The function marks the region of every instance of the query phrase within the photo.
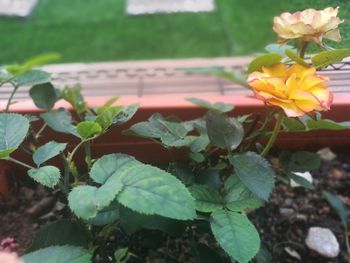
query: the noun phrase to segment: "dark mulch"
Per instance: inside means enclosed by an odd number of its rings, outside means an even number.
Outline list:
[[[338,153],[338,157],[331,161],[323,161],[320,170],[313,172],[315,190],[307,190],[303,188],[293,188],[279,182],[268,205],[253,212],[248,216],[253,220],[260,232],[264,245],[273,255],[276,262],[330,263],[346,263],[347,259],[343,229],[335,213],[322,196],[322,191],[326,190],[337,195],[350,207],[350,154]],[[61,218],[67,209],[56,197],[40,186],[19,186],[12,196],[0,202],[0,240],[12,236],[18,244],[17,252],[22,255],[26,248],[30,246],[31,238],[36,229],[48,222]],[[132,256],[133,262],[194,262],[191,249],[190,234],[187,230],[182,238],[169,238],[156,231],[151,235],[137,235],[126,237],[123,232],[118,231],[110,238],[109,246],[119,246],[123,244],[129,245]],[[307,249],[304,242],[308,229],[313,226],[327,227],[333,231],[341,247],[341,254],[336,259],[326,259]],[[211,246],[215,246],[212,240],[205,235],[193,231],[194,239]],[[296,252],[302,257],[300,261],[286,252],[286,248],[290,251]]]
[[[281,262],[295,262],[340,263],[347,262],[347,256],[343,228],[336,214],[323,197],[321,192],[325,190],[336,195],[344,201],[350,207],[350,158],[349,154],[343,153],[338,153],[337,159],[330,161],[323,161],[319,170],[312,173],[314,182],[315,190],[309,190],[302,188],[293,188],[279,182],[272,196],[269,205],[254,212],[251,217],[257,226],[268,249],[274,252],[274,256]],[[314,226],[329,228],[336,236],[341,248],[341,253],[337,258],[333,259],[322,258],[316,253],[308,250],[304,242],[309,228]],[[299,261],[289,255],[285,250],[286,247],[297,251],[303,260]]]

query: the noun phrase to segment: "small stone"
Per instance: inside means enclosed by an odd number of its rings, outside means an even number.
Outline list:
[[[285,247],[284,249],[290,256],[299,260],[301,260],[301,257],[299,253],[295,250],[290,247]]]
[[[290,218],[294,217],[296,213],[294,209],[290,208],[280,208],[279,211],[282,217],[290,219]]]
[[[335,236],[332,231],[327,228],[315,227],[311,227],[308,232],[305,242],[308,248],[317,252],[321,255],[328,258],[332,258],[337,257],[340,251],[339,244]]]
[[[293,202],[293,199],[291,198],[286,198],[284,202],[286,206],[292,206]]]
[[[296,175],[303,178],[312,184],[313,180],[312,176],[310,172],[292,172]],[[290,183],[291,187],[301,187],[301,185],[296,182],[292,179],[291,179]]]
[[[307,221],[307,216],[304,214],[297,214],[296,216],[296,220],[299,221],[305,221],[303,222]]]
[[[335,153],[332,152],[330,148],[326,147],[328,148],[324,148],[318,151],[317,154],[320,156],[321,160],[327,161],[331,161],[335,159],[337,157]]]
[[[57,211],[61,211],[67,206],[65,204],[59,201],[57,201],[55,205],[55,206],[54,210]]]
[[[25,210],[27,211],[24,211],[28,214],[33,216],[36,217],[40,216],[44,214],[51,209],[54,204],[55,200],[53,197],[46,197],[36,203],[31,207]]]
[[[342,170],[335,168],[333,168],[330,172],[330,176],[336,179],[338,179],[344,176],[344,172]]]
[[[55,218],[55,214],[52,212],[48,212],[50,213],[45,214],[40,217],[39,216],[39,220],[43,221],[47,221],[51,219],[54,219]]]

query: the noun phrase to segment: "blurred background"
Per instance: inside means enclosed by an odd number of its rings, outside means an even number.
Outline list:
[[[350,46],[350,0],[292,0],[288,1],[270,0],[215,0],[215,11],[194,13],[188,12],[178,13],[132,15],[127,14],[127,0],[38,0],[30,15],[26,17],[6,16],[0,16],[0,64],[17,63],[36,55],[49,52],[59,52],[62,56],[61,63],[68,62],[85,62],[177,58],[210,57],[237,56],[253,54],[262,50],[265,45],[274,41],[276,36],[272,29],[272,21],[274,16],[286,11],[292,12],[308,8],[322,9],[329,6],[340,7],[339,17],[347,20],[340,27],[342,36],[344,41],[340,44],[330,43],[335,47],[341,47]],[[0,0],[8,3],[14,0]]]

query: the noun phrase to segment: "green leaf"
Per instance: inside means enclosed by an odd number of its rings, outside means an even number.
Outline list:
[[[88,108],[86,103],[81,93],[81,87],[78,85],[75,86],[71,88],[69,87],[64,87],[61,91],[61,95],[62,99],[63,99],[69,103],[70,103],[74,110],[79,114],[80,114],[84,113],[88,111]]]
[[[350,129],[350,123],[349,121],[345,122],[336,122],[327,119],[315,120],[311,118],[306,120],[307,130],[311,131],[312,130],[341,130]]]
[[[306,128],[303,123],[296,119],[292,118],[284,117],[283,120],[282,124],[285,130],[292,132],[297,131],[306,131]]]
[[[142,229],[158,230],[166,233],[172,236],[176,237],[181,236],[184,232],[186,228],[186,223],[181,221],[168,218],[156,215],[146,215],[135,212],[125,207],[120,206],[120,224],[123,229],[130,235]]]
[[[117,194],[121,191],[123,186],[120,181],[120,178],[116,177],[103,187],[98,188],[91,186],[78,186],[74,188],[69,194],[68,198],[69,206],[74,213],[78,217],[86,220],[91,219],[97,216],[99,211],[101,211],[105,208],[110,205],[112,201],[116,198]]]
[[[114,256],[115,260],[117,260],[117,263],[122,263],[127,262],[128,258],[129,258],[128,253],[128,248],[126,247],[124,248],[119,248],[119,249],[115,251]]]
[[[113,203],[111,205],[105,208],[98,212],[96,216],[87,220],[88,223],[93,225],[100,226],[104,226],[108,224],[110,224],[120,219],[119,207]]]
[[[24,263],[37,263],[41,262],[52,263],[91,263],[91,256],[87,250],[80,247],[68,246],[53,246],[35,251],[23,256]]]
[[[205,150],[208,146],[210,143],[210,142],[209,138],[207,134],[203,134],[195,138],[192,142],[190,146],[190,148],[193,153],[198,153]]]
[[[234,109],[234,105],[233,104],[217,103],[213,103],[213,104],[207,101],[201,99],[195,98],[187,98],[186,100],[196,105],[206,109],[223,113],[232,111]]]
[[[328,65],[334,63],[342,61],[345,58],[350,57],[350,48],[346,48],[344,49],[340,49],[325,51],[319,53],[315,55],[311,58],[312,62],[315,67],[320,68]]]
[[[234,167],[235,172],[248,189],[258,197],[264,200],[267,200],[274,186],[274,179],[275,175],[273,170],[264,158],[253,152],[248,152],[241,154],[237,154],[229,157],[230,162]]]
[[[37,169],[35,167],[27,171],[28,175],[37,182],[47,187],[52,188],[57,185],[59,181],[61,176],[60,171],[57,167],[51,166],[44,166]]]
[[[90,177],[93,181],[97,183],[102,184],[106,183],[107,180],[115,174],[115,172],[119,170],[124,168],[123,166],[127,167],[130,165],[134,165],[135,158],[125,154],[107,154],[109,155],[105,155],[96,161],[93,165],[90,171]]]
[[[83,247],[87,247],[88,243],[88,239],[85,230],[79,224],[71,220],[59,220],[52,223],[47,224],[35,232],[33,240],[31,245],[27,252],[31,252],[33,251],[51,246],[62,245],[67,245]]]
[[[25,138],[29,129],[29,123],[28,119],[23,116],[18,114],[8,113],[1,113],[0,116],[0,158],[6,158],[11,153],[16,150]]]
[[[196,210],[202,212],[212,212],[217,210],[223,208],[223,200],[221,196],[217,190],[208,186],[204,185],[194,185],[189,188],[192,195],[195,199],[195,202]]]
[[[227,149],[225,150],[231,151],[235,149],[239,146],[243,139],[244,131],[242,124],[235,119],[234,118],[230,118],[222,114],[214,112],[208,112],[206,119],[206,124],[209,140],[216,146],[222,149]]]
[[[314,188],[314,186],[307,180],[305,178],[298,175],[294,173],[290,172],[291,173],[287,173],[288,177],[293,180],[298,184],[301,186],[305,187],[305,188],[313,190]]]
[[[79,123],[76,128],[77,132],[81,137],[83,139],[88,139],[92,137],[101,133],[102,132],[102,128],[98,123],[89,121],[85,121]]]
[[[205,161],[205,156],[203,154],[199,153],[192,153],[192,152],[188,154],[189,158],[198,163],[201,163]]]
[[[15,81],[17,87],[24,86],[30,86],[47,83],[51,81],[51,75],[48,73],[44,71],[40,70],[32,70],[28,71],[23,74],[17,76],[14,80],[14,83]]]
[[[314,170],[319,168],[320,164],[320,158],[318,154],[304,151],[299,151],[294,153],[293,153],[290,158],[288,166],[288,171],[295,172],[304,172]]]
[[[324,197],[334,210],[335,210],[339,217],[343,225],[346,225],[350,215],[350,211],[349,210],[343,202],[336,196],[326,191],[323,191],[323,195]]]
[[[244,185],[237,176],[231,175],[226,179],[224,187],[225,191],[225,199],[226,206],[229,210],[234,211],[240,212],[246,209],[254,209],[260,207],[264,204],[263,200],[258,198],[246,187]]]
[[[190,146],[193,141],[195,140],[196,136],[187,136],[188,131],[183,123],[178,122],[173,120],[168,120],[164,118],[159,114],[153,114],[147,122],[141,122],[134,125],[128,130],[123,133],[129,135],[155,139],[159,140],[164,146],[169,147],[179,147]]]
[[[8,148],[10,149],[2,150],[0,152],[0,159],[4,159],[8,158],[10,154],[16,150],[18,148]]]
[[[42,84],[39,84],[34,86],[30,89],[29,93],[34,102],[37,107],[42,109],[49,110],[53,108],[58,99],[55,88],[54,87],[51,83],[46,83]]]
[[[108,129],[112,124],[113,123],[113,119],[121,112],[122,108],[122,106],[114,106],[112,107],[111,107],[102,112],[101,114],[97,116],[96,121],[102,128],[104,130]]]
[[[31,58],[27,60],[23,63],[23,67],[30,68],[53,62],[58,60],[61,59],[61,55],[59,53],[55,53],[54,52],[50,53],[47,53],[36,56]]]
[[[112,97],[106,102],[101,106],[99,107],[95,110],[98,116],[100,114],[111,107],[119,98],[120,97],[114,96]]]
[[[145,165],[135,160],[135,165],[128,169],[121,169],[120,173],[122,173],[122,180],[124,187],[122,191],[117,198],[120,203],[129,208],[138,212],[151,215],[155,214],[179,220],[184,220],[193,219],[195,216],[195,206],[193,198],[183,184],[173,176],[166,172],[158,168],[149,165]]]
[[[263,66],[268,67],[272,66],[274,64],[278,63],[282,60],[283,56],[281,54],[275,53],[268,53],[257,57],[249,64],[247,73],[251,73],[257,71],[261,71]]]
[[[133,104],[122,108],[122,110],[113,118],[112,125],[115,126],[119,126],[129,121],[136,113],[139,107],[139,105],[137,104]]]
[[[39,166],[43,163],[59,154],[63,151],[64,151],[67,145],[67,143],[58,143],[54,141],[51,141],[40,147],[34,152],[33,156],[33,160],[36,165]]]
[[[170,162],[168,168],[168,172],[170,173],[179,179],[187,186],[193,184],[195,176],[191,168],[187,164],[176,162]]]
[[[48,53],[46,54],[40,55],[32,58],[19,65],[17,64],[6,66],[6,71],[16,76],[23,74],[31,70],[33,67],[42,65],[43,64],[54,61],[60,58],[60,55],[56,53]]]
[[[239,213],[221,210],[218,210],[212,213],[211,229],[216,239],[224,250],[232,257],[240,263],[245,263],[249,261],[256,255],[259,250],[260,246],[260,240],[259,235],[253,224],[250,222],[246,216]]]
[[[178,179],[166,172],[158,168],[144,164],[127,155],[115,154],[111,154],[103,157],[97,161],[91,169],[90,176],[95,182],[104,184],[98,188],[87,186],[81,186],[73,189],[69,196],[70,206],[74,213],[80,217],[87,219],[96,216],[97,212],[107,206],[110,202],[116,198],[120,203],[129,208],[138,212],[151,215],[155,214],[176,219],[183,220],[192,219],[195,215],[194,200],[184,185]]]
[[[60,132],[73,135],[80,138],[80,135],[77,133],[76,128],[72,123],[72,117],[70,113],[70,112],[63,108],[59,108],[61,109],[49,111],[41,114],[41,118],[45,121],[50,128],[58,132]]]
[[[286,48],[285,53],[292,61],[293,61],[304,66],[309,67],[309,64],[304,61],[297,53],[292,51],[293,50],[287,49]]]
[[[196,181],[198,184],[207,185],[218,190],[222,185],[220,177],[220,170],[215,169],[211,168],[209,168],[199,172],[197,178],[196,176]]]

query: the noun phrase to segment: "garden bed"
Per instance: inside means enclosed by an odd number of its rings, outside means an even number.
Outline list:
[[[272,254],[277,262],[299,262],[296,258],[286,252],[286,248],[299,254],[301,258],[300,262],[311,263],[317,262],[322,263],[330,262],[335,263],[346,262],[346,250],[342,226],[333,210],[322,196],[322,191],[327,190],[339,196],[346,204],[350,204],[348,189],[350,185],[350,157],[348,152],[337,152],[337,158],[333,160],[323,160],[320,169],[313,172],[315,190],[307,190],[303,188],[294,188],[279,182],[270,199],[270,203],[259,209],[249,214],[262,236],[263,243]],[[59,201],[59,197],[54,193],[50,193],[42,187],[34,184],[28,180],[19,180],[9,197],[1,202],[0,231],[0,240],[11,236],[18,245],[15,250],[22,254],[30,245],[34,231],[52,221],[66,217],[69,208]],[[132,256],[130,262],[163,262],[161,258],[167,262],[195,262],[190,246],[191,241],[190,230],[185,231],[180,237],[167,237],[159,231],[142,230],[146,233],[137,237],[132,235],[128,237],[119,229],[113,233],[108,245],[112,251],[119,246],[128,246]],[[336,236],[342,251],[336,259],[327,259],[308,249],[305,245],[305,238],[308,229],[314,226],[329,228]],[[196,229],[192,229],[195,240],[202,244],[217,248],[214,241],[200,231],[200,226]],[[208,259],[210,259],[211,254],[209,249]]]

